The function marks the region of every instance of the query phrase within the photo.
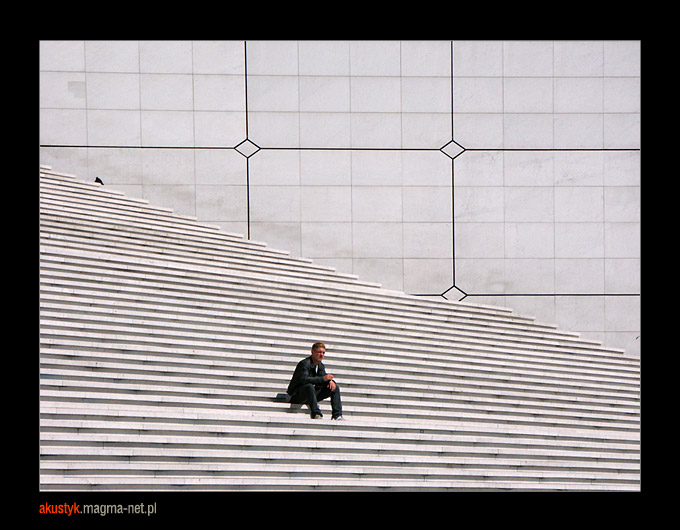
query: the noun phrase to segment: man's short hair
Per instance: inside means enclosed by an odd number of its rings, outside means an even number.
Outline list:
[[[319,349],[320,348],[326,348],[324,343],[320,342],[317,342],[312,345],[312,351],[315,351]]]

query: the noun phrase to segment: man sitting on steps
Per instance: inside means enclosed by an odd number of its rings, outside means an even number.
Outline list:
[[[326,373],[325,367],[322,361],[326,353],[325,345],[318,341],[312,347],[310,356],[303,359],[298,363],[288,387],[287,392],[291,396],[290,403],[305,404],[309,407],[311,419],[319,419],[323,416],[317,402],[331,396],[332,420],[342,420],[342,408],[339,388],[334,379],[333,375]]]

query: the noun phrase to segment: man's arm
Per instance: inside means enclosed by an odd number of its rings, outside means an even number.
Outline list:
[[[330,389],[331,390],[335,390],[334,376],[331,374],[326,373],[325,367],[322,362],[321,364],[320,362],[319,367],[318,374],[322,376],[323,380],[323,382],[327,382]]]
[[[325,371],[322,367],[317,375],[314,375],[313,369],[313,365],[309,359],[303,359],[297,365],[288,388],[288,393],[291,394],[295,392],[300,386],[310,383],[314,385],[319,385],[324,383]]]

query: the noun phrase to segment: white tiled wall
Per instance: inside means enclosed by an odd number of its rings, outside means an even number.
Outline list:
[[[108,185],[269,244],[410,293],[504,305],[640,356],[640,41],[153,41],[65,41],[40,43],[40,162],[93,179],[98,176]]]

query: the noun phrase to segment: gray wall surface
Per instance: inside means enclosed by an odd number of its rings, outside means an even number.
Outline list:
[[[279,248],[406,293],[506,306],[640,357],[640,93],[641,41],[121,41],[40,41],[40,162],[87,179],[101,178],[105,185]]]

